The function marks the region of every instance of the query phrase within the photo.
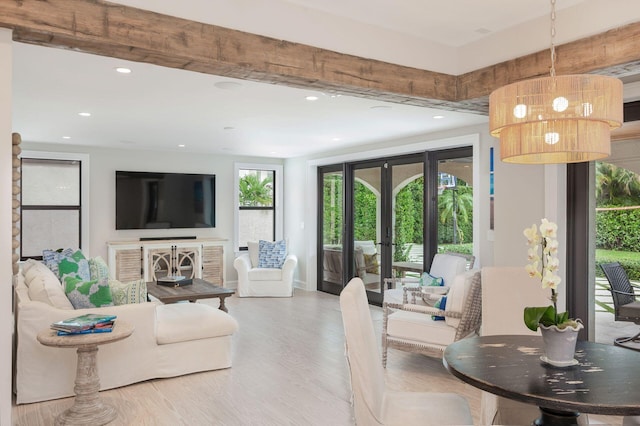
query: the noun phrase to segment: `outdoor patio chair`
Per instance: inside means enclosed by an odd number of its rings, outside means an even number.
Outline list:
[[[605,263],[600,265],[609,283],[614,305],[614,315],[615,321],[628,321],[640,325],[640,301],[636,301],[636,295],[626,272],[619,262],[614,262],[610,263]],[[615,344],[629,349],[640,350],[640,332],[631,337],[619,337],[613,340]]]

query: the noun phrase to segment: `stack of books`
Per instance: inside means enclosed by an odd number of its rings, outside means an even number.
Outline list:
[[[57,331],[57,335],[70,335],[96,333],[111,332],[113,327],[116,316],[114,315],[88,314],[70,318],[60,321],[51,324],[51,328]]]
[[[157,284],[166,286],[179,287],[193,284],[192,283],[192,279],[188,278],[184,276],[172,275],[157,278]]]

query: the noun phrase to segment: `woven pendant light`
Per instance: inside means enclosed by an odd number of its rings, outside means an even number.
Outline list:
[[[551,0],[552,12],[551,76],[533,79],[507,85],[496,90],[490,95],[489,104],[490,131],[493,136],[500,138],[501,159],[506,162],[529,164],[568,163],[598,160],[610,156],[610,130],[621,126],[623,119],[623,83],[617,78],[591,74],[555,76],[555,49],[553,41],[555,34],[555,0]]]

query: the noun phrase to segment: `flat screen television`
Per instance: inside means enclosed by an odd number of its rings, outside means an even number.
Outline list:
[[[201,174],[141,172],[129,171],[116,171],[116,230],[137,229],[201,228],[215,227],[215,175]]]

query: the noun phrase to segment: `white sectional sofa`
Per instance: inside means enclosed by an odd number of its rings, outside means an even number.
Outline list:
[[[172,377],[202,371],[220,369],[231,367],[231,352],[232,334],[239,328],[236,320],[226,313],[214,307],[200,303],[181,303],[164,305],[153,302],[148,302],[90,309],[73,309],[56,277],[42,263],[30,261],[15,277],[15,373],[14,388],[17,404],[34,402],[72,396],[76,371],[76,353],[74,349],[63,349],[43,346],[35,339],[38,333],[49,328],[52,322],[91,312],[117,315],[116,321],[127,321],[135,327],[133,334],[128,338],[118,342],[100,346],[97,357],[101,389],[110,389],[150,379]]]

